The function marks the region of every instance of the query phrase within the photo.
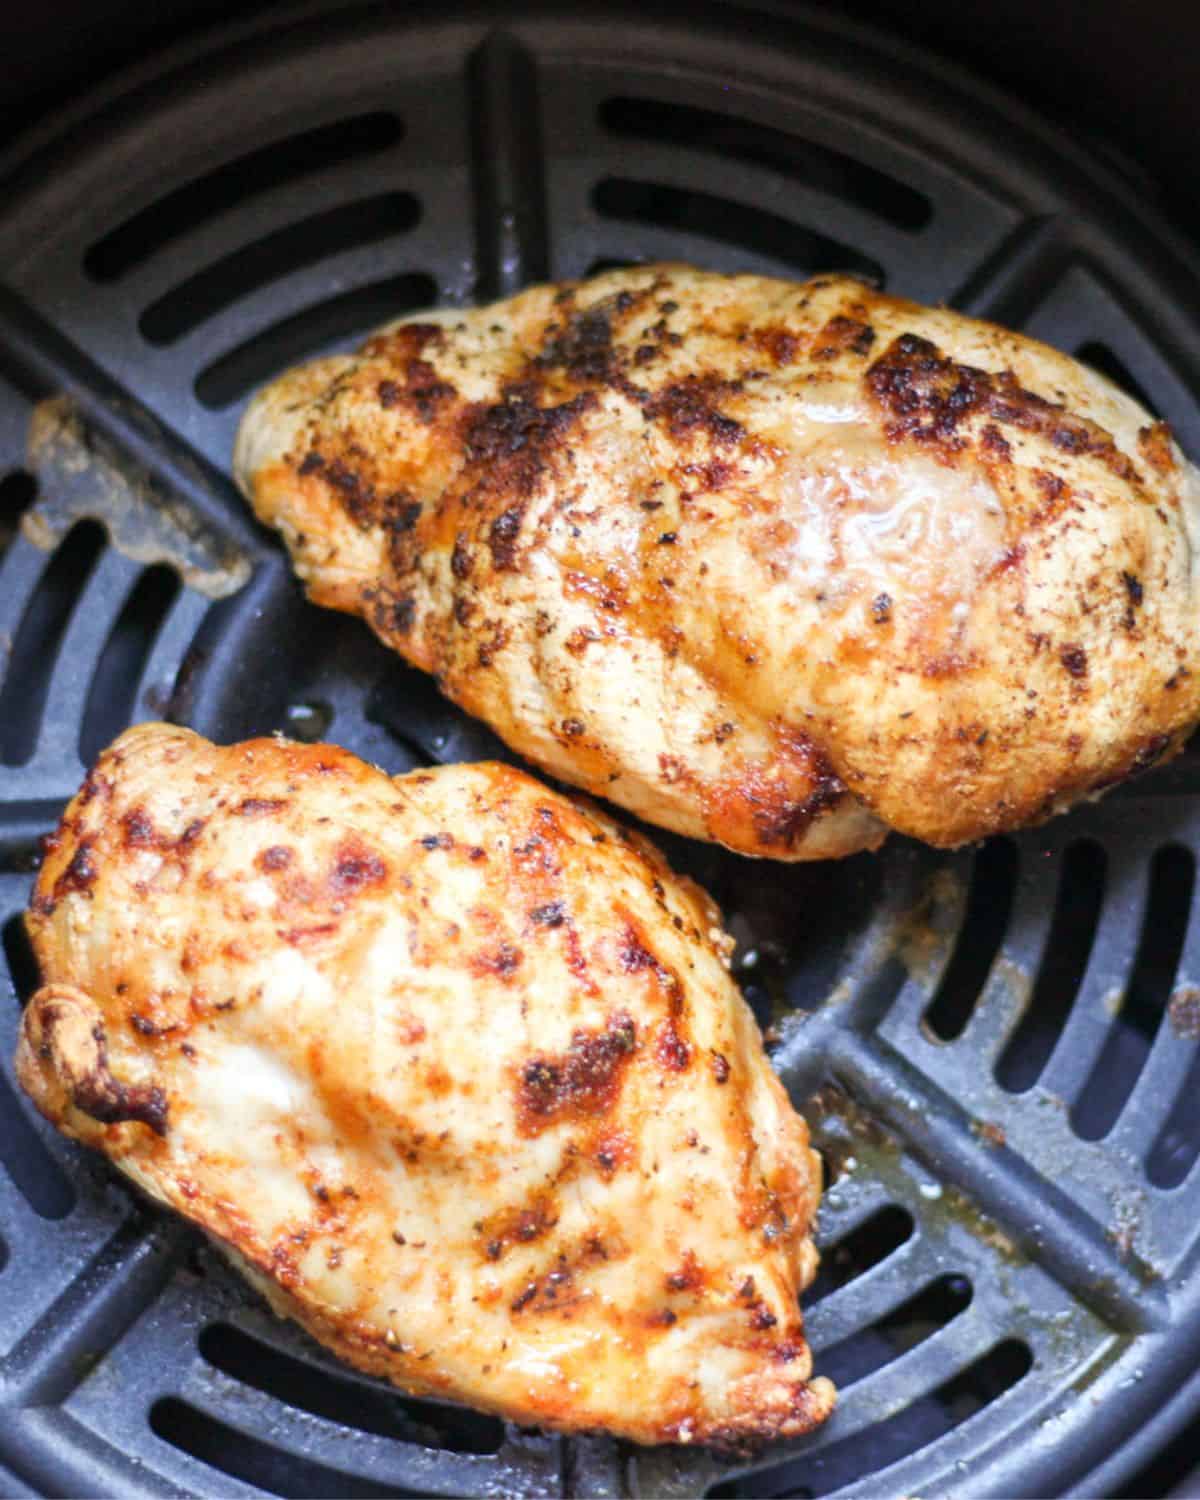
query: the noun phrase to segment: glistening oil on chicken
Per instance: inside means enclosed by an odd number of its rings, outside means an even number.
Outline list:
[[[641,840],[507,765],[458,765],[392,779],[336,747],[263,740],[219,749],[186,729],[148,724],[128,731],[100,758],[51,839],[26,920],[43,979],[24,1015],[17,1074],[42,1113],[68,1135],[102,1151],[146,1192],[206,1231],[281,1314],[295,1318],[343,1360],[412,1392],[462,1401],[520,1423],[562,1431],[606,1430],[642,1443],[696,1442],[736,1451],[809,1431],[830,1413],[833,1389],[812,1373],[797,1299],[816,1271],[811,1237],[821,1175],[807,1132],[767,1062],[754,1020],[728,972],[729,943],[712,902]]]
[[[1043,820],[1172,755],[1200,717],[1196,545],[1200,535],[1200,480],[1163,425],[1099,374],[1038,342],[947,310],[921,307],[838,276],[797,283],[664,264],[614,272],[580,283],[535,287],[495,307],[440,312],[383,329],[355,355],[324,359],[286,374],[255,398],[240,429],[234,469],[260,517],[280,530],[313,601],[359,615],[385,640],[534,764],[665,827],[752,855],[797,861],[875,848],[892,829],[944,847]]]

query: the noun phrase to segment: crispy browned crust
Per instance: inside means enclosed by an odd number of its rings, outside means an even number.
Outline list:
[[[565,1431],[610,1430],[640,1442],[693,1441],[736,1448],[805,1431],[831,1409],[832,1389],[812,1373],[798,1301],[817,1264],[811,1237],[821,1175],[805,1129],[770,1069],[755,1024],[727,971],[728,945],[712,903],[643,841],[506,765],[458,766],[391,779],[340,749],[266,740],[221,749],[182,729],[152,724],[128,732],[101,758],[50,841],[26,920],[44,982],[24,1013],[16,1073],[41,1112],[67,1134],[103,1151],[144,1189],[204,1229],[272,1300],[344,1359],[411,1392],[457,1399],[517,1422]]]
[[[363,615],[378,634],[539,765],[664,825],[769,858],[813,858],[877,845],[889,827],[947,846],[1041,819],[1172,754],[1200,715],[1192,535],[1200,539],[1200,484],[1164,428],[1095,373],[1036,342],[941,309],[923,308],[835,276],[799,285],[664,265],[528,291],[504,304],[383,330],[359,354],[294,371],[257,398],[239,437],[238,477],[262,517],[280,528],[314,600]]]

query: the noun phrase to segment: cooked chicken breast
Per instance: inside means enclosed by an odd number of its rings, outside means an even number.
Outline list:
[[[831,1410],[833,1388],[811,1375],[798,1301],[817,1260],[809,1235],[819,1195],[819,1162],[763,1052],[754,1021],[726,969],[729,946],[712,903],[642,842],[506,765],[458,766],[391,779],[336,748],[265,740],[219,749],[185,729],[152,724],[129,731],[101,758],[52,839],[27,919],[44,981],[25,1013],[17,1073],[40,1110],[65,1133],[104,1152],[142,1188],[210,1233],[272,1302],[347,1361],[413,1392],[460,1400],[517,1421],[565,1431],[604,1429],[641,1442],[691,1441],[735,1448],[808,1431]]]
[[[391,325],[354,355],[324,359],[282,377],[251,404],[237,442],[235,473],[261,518],[280,529],[313,600],[355,614],[535,764],[664,826],[754,855],[806,860],[875,847],[891,828],[946,847],[1044,818],[1173,753],[1200,716],[1196,567],[1200,482],[1164,427],[1101,376],[1040,343],[942,309],[926,309],[829,275],[803,284],[660,265],[530,290],[501,305]]]

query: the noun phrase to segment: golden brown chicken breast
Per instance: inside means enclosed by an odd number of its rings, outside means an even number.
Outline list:
[[[812,1369],[797,1302],[817,1260],[809,1235],[819,1193],[819,1166],[725,965],[729,943],[706,896],[615,825],[503,765],[458,766],[391,779],[339,749],[266,740],[220,749],[184,729],[152,724],[129,731],[106,753],[68,809],[38,879],[27,922],[44,980],[25,1014],[17,1072],[41,1111],[64,1132],[103,1151],[145,1190],[208,1231],[273,1303],[345,1359],[410,1391],[464,1401],[521,1423],[569,1431],[601,1428],[642,1442],[691,1441],[735,1448],[804,1432],[828,1415],[834,1392]]]
[[[235,472],[260,516],[281,531],[313,600],[355,614],[537,765],[667,827],[747,853],[794,860],[838,855],[877,845],[891,828],[946,846],[1044,818],[1171,754],[1200,715],[1200,609],[1193,558],[1200,516],[1200,482],[1163,426],[1098,374],[1037,342],[943,309],[926,309],[834,276],[798,284],[663,265],[611,273],[584,283],[536,287],[496,307],[442,313],[382,330],[357,355],[325,359],[285,375],[254,401],[239,432]]]

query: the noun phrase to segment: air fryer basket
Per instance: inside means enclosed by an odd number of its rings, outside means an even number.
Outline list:
[[[793,1098],[806,1104],[828,1157],[821,1277],[805,1301],[817,1362],[843,1389],[828,1427],[740,1468],[689,1450],[637,1452],[601,1438],[563,1442],[393,1391],[343,1368],[266,1310],[198,1240],[42,1125],[17,1093],[10,1065],[19,1007],[35,980],[20,921],[38,843],[98,749],[129,721],[166,715],[222,741],[275,730],[336,740],[390,770],[493,753],[496,744],[353,622],[305,605],[276,542],[255,527],[226,477],[232,435],[247,392],[293,359],[349,345],[376,321],[435,301],[462,304],[612,264],[663,257],[798,276],[836,267],[1023,328],[1087,359],[1146,400],[1200,456],[1195,269],[1129,185],[1069,142],[939,64],[815,12],[749,24],[729,11],[549,7],[496,14],[329,3],[241,23],[122,79],[9,160],[0,242],[0,925],[12,992],[0,1010],[0,1459],[0,1490],[15,1494],[207,1495],[1094,1495],[1112,1489],[1200,1405],[1192,1354],[1200,1337],[1200,922],[1194,897],[1200,778],[1193,755],[1042,830],[946,856],[894,839],[881,854],[827,866],[777,869],[671,839],[668,852],[714,890],[740,942],[739,972]]]

